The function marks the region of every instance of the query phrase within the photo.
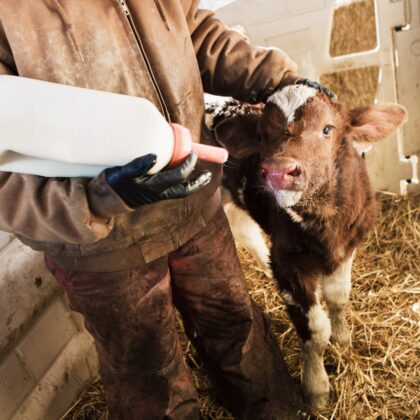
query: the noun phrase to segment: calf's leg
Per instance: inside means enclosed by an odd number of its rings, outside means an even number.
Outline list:
[[[317,409],[322,409],[327,406],[329,398],[329,383],[328,376],[325,370],[324,363],[324,352],[329,340],[331,333],[331,325],[328,316],[319,303],[310,307],[306,315],[308,322],[308,328],[311,335],[309,339],[303,342],[303,360],[304,364],[303,379],[304,390],[310,405]]]
[[[303,360],[304,364],[303,369],[303,387],[306,401],[312,407],[319,410],[327,406],[329,398],[329,383],[328,376],[325,370],[323,357],[325,349],[328,343],[331,332],[331,326],[328,316],[322,308],[319,303],[315,303],[305,310],[298,304],[287,304],[287,309],[290,317],[295,326],[302,343]]]
[[[232,202],[224,204],[224,210],[229,222],[232,233],[235,239],[244,247],[248,250],[258,263],[259,267],[263,270],[267,277],[272,278],[272,273],[269,264],[269,250],[265,242],[258,224],[250,217],[246,211],[240,208]]]
[[[349,298],[351,287],[351,272],[352,262],[355,254],[354,254],[340,266],[334,273],[329,276],[325,277],[322,283],[322,290],[323,296],[327,304],[331,320],[332,330],[331,341],[339,344],[343,346],[349,345],[351,341],[351,334],[346,319],[346,308]]]
[[[282,268],[288,265],[285,261],[280,262],[273,258],[273,271],[282,292],[281,294],[286,305],[288,313],[295,327],[301,341],[303,361],[303,387],[306,403],[316,409],[321,410],[327,406],[329,399],[329,383],[328,376],[325,370],[323,356],[331,334],[331,326],[329,318],[319,303],[318,280],[285,273]]]

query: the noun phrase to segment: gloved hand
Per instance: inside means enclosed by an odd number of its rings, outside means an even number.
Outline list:
[[[317,82],[312,80],[303,78],[296,81],[296,84],[299,84],[307,86],[315,89],[324,94],[328,96],[333,100],[336,100],[337,98],[336,94],[329,89],[323,86]]]
[[[191,174],[196,164],[198,156],[196,152],[192,152],[182,164],[174,168],[151,175],[146,175],[156,162],[156,155],[150,154],[137,158],[131,162],[123,166],[109,168],[105,170],[105,177],[108,184],[112,187],[128,206],[136,208],[142,205],[168,199],[172,199],[184,197],[198,190],[210,182],[212,174],[208,171],[204,171],[195,178],[188,181],[188,178]]]
[[[306,86],[311,87],[328,96],[333,100],[336,100],[337,98],[336,94],[329,89],[323,86],[319,83],[315,81],[308,79],[299,77],[298,75],[292,72],[286,72],[280,84],[276,90],[280,90],[288,85],[297,84],[305,85]]]

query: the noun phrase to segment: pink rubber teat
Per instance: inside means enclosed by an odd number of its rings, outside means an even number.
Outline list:
[[[191,133],[187,128],[175,123],[170,123],[171,126],[174,132],[174,149],[172,158],[168,166],[173,167],[178,165],[191,153],[192,149],[198,153],[198,159],[221,164],[225,163],[228,158],[228,152],[224,148],[200,144],[192,142]]]
[[[185,127],[174,123],[170,123],[174,133],[174,148],[172,158],[168,165],[169,167],[173,167],[177,166],[190,154],[192,141],[191,134],[189,130]]]
[[[222,164],[226,162],[228,158],[228,153],[226,149],[219,147],[211,146],[198,143],[191,143],[191,149],[197,152],[199,159],[215,163]]]

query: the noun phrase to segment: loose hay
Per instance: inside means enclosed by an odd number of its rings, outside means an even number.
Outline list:
[[[105,396],[100,378],[96,378],[90,382],[86,383],[79,398],[61,418],[61,419],[74,420],[107,420],[107,410]]]
[[[365,244],[359,249],[353,267],[353,286],[348,318],[352,326],[352,348],[344,350],[332,345],[327,348],[325,362],[333,389],[332,403],[329,410],[316,417],[320,419],[412,419],[420,417],[419,393],[420,347],[420,194],[404,200],[394,195],[382,193],[379,197],[381,212],[375,227]],[[274,281],[268,280],[259,272],[253,259],[246,251],[240,249],[239,254],[251,295],[270,317],[273,329],[294,378],[300,382],[301,364],[301,354],[298,341],[276,289]],[[204,419],[228,420],[234,418],[216,403],[212,388],[197,356],[184,335],[182,339],[188,364],[192,371],[194,380],[200,395],[200,405]],[[67,420],[83,419],[102,420],[106,418],[103,393],[98,380],[88,385],[73,409],[63,417]]]

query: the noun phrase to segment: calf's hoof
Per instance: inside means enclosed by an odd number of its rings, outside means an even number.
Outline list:
[[[305,403],[309,406],[313,408],[314,410],[321,411],[328,407],[329,402],[330,388],[328,377],[325,371],[319,370],[316,375],[309,375],[304,378],[303,394]]]
[[[334,329],[334,327],[333,327],[331,336],[330,340],[332,344],[337,344],[342,347],[349,347],[351,344],[351,333],[349,329],[347,327],[343,328]]]
[[[329,394],[329,390],[328,392],[324,392],[320,394],[313,394],[305,393],[304,395],[304,399],[306,404],[313,409],[317,411],[322,411],[326,409],[328,407],[330,398]]]

